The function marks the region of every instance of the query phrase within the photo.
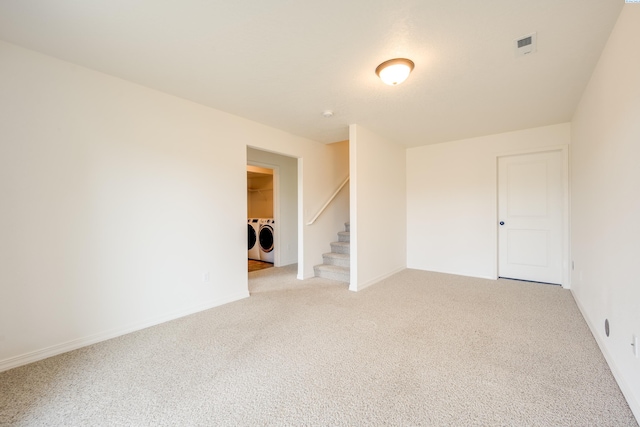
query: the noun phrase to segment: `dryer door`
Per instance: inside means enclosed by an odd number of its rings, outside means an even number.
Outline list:
[[[253,249],[256,244],[257,240],[257,237],[255,229],[253,225],[249,224],[248,225],[248,250],[249,250]]]
[[[271,252],[274,248],[274,232],[272,226],[265,224],[261,226],[259,233],[259,242],[261,250],[265,252]]]

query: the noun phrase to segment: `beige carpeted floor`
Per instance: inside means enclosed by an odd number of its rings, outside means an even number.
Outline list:
[[[448,426],[633,426],[637,425],[569,291],[553,286],[503,280],[493,281],[411,270],[407,270],[358,293],[348,292],[345,284],[321,279],[295,281],[295,266],[250,272],[252,297],[0,374],[0,425],[94,426],[233,425]]]

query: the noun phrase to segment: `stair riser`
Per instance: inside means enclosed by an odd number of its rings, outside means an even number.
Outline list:
[[[350,250],[349,246],[338,245],[334,245],[332,242],[331,246],[332,252],[343,254],[350,254]]]
[[[350,261],[349,259],[339,258],[327,257],[323,256],[323,263],[329,265],[333,265],[343,267],[350,267]]]
[[[345,231],[350,232],[350,223],[345,223]]]
[[[340,234],[339,232],[338,237],[338,241],[343,242],[350,242],[350,234]]]
[[[347,282],[348,283],[350,279],[349,274],[345,273],[331,272],[315,269],[315,276],[318,277],[324,278],[330,280],[334,280],[338,281]]]

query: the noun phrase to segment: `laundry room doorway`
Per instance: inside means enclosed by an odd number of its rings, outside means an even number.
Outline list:
[[[274,213],[274,169],[253,165],[247,165],[247,205],[248,231],[248,271],[250,272],[273,267],[275,259],[274,236],[273,237]]]
[[[298,257],[298,158],[247,147],[247,199],[248,239],[249,248],[248,259],[248,270],[250,271],[274,266],[278,267],[297,263]],[[253,251],[251,245],[255,238]]]

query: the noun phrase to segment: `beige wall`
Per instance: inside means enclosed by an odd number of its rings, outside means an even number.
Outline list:
[[[572,284],[572,291],[636,417],[640,420],[640,358],[633,356],[631,343],[632,335],[640,336],[640,284],[637,267],[640,254],[640,62],[637,43],[640,38],[640,4],[626,4],[621,14],[581,100],[572,122],[572,254],[575,265]],[[604,320],[609,319],[611,332],[608,338],[604,332]]]
[[[261,176],[255,176],[247,179],[248,188],[247,189],[248,218],[274,218],[274,200],[273,175],[263,175]]]
[[[497,278],[497,156],[554,146],[568,145],[570,141],[570,124],[562,124],[408,149],[406,153],[407,163],[407,266],[412,268],[493,279]]]
[[[375,283],[406,267],[406,164],[404,147],[384,139],[365,128],[357,125],[350,125],[350,151],[351,173],[350,187],[351,195],[351,272],[350,289],[356,291]]]
[[[15,366],[248,296],[246,266],[246,146],[252,146],[298,158],[304,166],[300,173],[303,212],[311,212],[348,170],[336,169],[334,148],[18,47],[0,41],[0,191],[2,195],[0,257],[0,371]],[[312,228],[301,228],[299,270],[311,276],[313,264],[327,250],[325,242],[337,231],[320,223]]]

